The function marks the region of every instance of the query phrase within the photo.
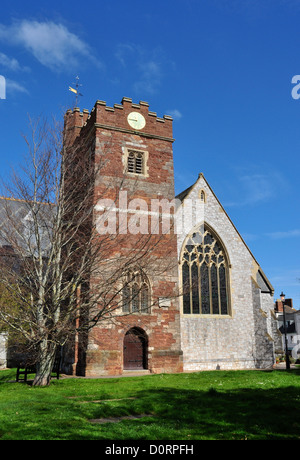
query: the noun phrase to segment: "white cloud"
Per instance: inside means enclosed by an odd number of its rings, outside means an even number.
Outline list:
[[[15,58],[11,58],[9,57],[5,54],[1,52],[0,53],[0,68],[5,68],[6,70],[17,71],[21,71],[22,69],[21,65],[19,63]]]
[[[138,65],[140,75],[138,80],[134,84],[134,88],[136,92],[140,92],[142,93],[146,92],[150,94],[154,94],[157,90],[157,89],[160,84],[162,76],[162,72],[161,67],[159,62],[152,59],[147,56],[142,57]]]
[[[127,66],[127,62],[128,54],[130,55],[130,54],[134,53],[137,47],[133,45],[129,44],[119,44],[117,47],[115,54],[115,56],[120,63],[121,63],[123,67],[126,67]]]
[[[167,110],[167,114],[171,116],[175,120],[180,120],[182,117],[182,113],[177,109],[173,109],[171,110]]]
[[[144,93],[152,94],[156,93],[161,83],[164,73],[164,69],[167,63],[163,51],[159,48],[157,49],[147,50],[139,45],[131,43],[122,43],[117,46],[115,56],[121,65],[125,74],[128,70],[135,75],[135,79],[132,83],[133,88],[136,93]]]
[[[295,229],[293,230],[279,231],[260,234],[258,235],[259,234],[246,233],[242,234],[243,238],[247,241],[254,241],[259,239],[260,238],[264,237],[270,238],[274,240],[280,239],[295,238],[300,237],[300,229]],[[300,272],[299,275],[300,277]]]
[[[14,23],[10,26],[0,25],[0,40],[4,40],[8,43],[19,46],[22,46],[28,51],[42,64],[52,70],[59,71],[68,68],[73,68],[79,65],[82,59],[86,59],[94,63],[95,65],[100,66],[100,62],[94,57],[89,45],[82,40],[76,35],[68,30],[63,24],[57,24],[53,22],[41,22],[35,21],[23,20]]]
[[[300,291],[299,267],[291,268],[287,268],[283,267],[279,268],[275,267],[269,267],[268,272],[270,279],[271,283],[275,286],[283,286],[283,290],[287,287],[298,287]]]
[[[250,203],[264,202],[268,200],[268,199],[272,197],[275,189],[275,184],[272,179],[271,181],[269,176],[262,174],[256,174],[252,175],[247,175],[240,178],[240,183],[241,181],[243,187],[246,192],[246,201]]]
[[[251,233],[242,233],[242,235],[243,239],[247,242],[250,242],[255,241],[259,239],[261,235],[259,235]]]
[[[267,233],[267,236],[273,239],[284,239],[294,237],[299,237],[300,235],[300,229],[294,229],[296,230],[279,231],[275,232]]]
[[[266,174],[258,173],[240,175],[237,179],[238,184],[235,188],[234,192],[238,199],[234,201],[225,203],[224,206],[228,207],[241,206],[253,205],[265,203],[274,198],[278,192],[278,189],[284,184],[284,180],[282,179],[281,175],[275,172]]]
[[[20,93],[29,94],[28,90],[21,84],[16,81],[9,79],[6,78],[6,88],[8,93],[14,93],[18,92]]]

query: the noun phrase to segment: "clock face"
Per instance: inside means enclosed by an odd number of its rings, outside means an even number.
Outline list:
[[[129,124],[132,128],[140,130],[141,129],[143,129],[146,124],[146,121],[142,114],[141,114],[137,112],[132,112],[128,115],[127,119]]]

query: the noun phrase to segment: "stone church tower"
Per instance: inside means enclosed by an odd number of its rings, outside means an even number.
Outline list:
[[[180,335],[180,316],[178,290],[177,238],[173,231],[163,233],[159,220],[159,210],[151,212],[151,203],[157,202],[162,198],[170,202],[174,199],[174,190],[172,118],[167,116],[160,118],[153,112],[149,111],[148,103],[133,104],[131,99],[123,98],[122,102],[109,108],[104,101],[97,101],[91,113],[77,109],[67,112],[65,119],[65,142],[68,148],[79,150],[81,155],[91,156],[100,170],[95,180],[94,201],[95,208],[94,217],[101,233],[99,214],[109,199],[116,207],[117,227],[111,228],[113,234],[111,249],[107,259],[115,260],[114,265],[122,262],[125,268],[124,258],[128,257],[128,261],[136,258],[136,264],[131,262],[128,273],[124,272],[124,286],[122,290],[123,299],[117,311],[118,319],[111,321],[107,320],[92,329],[87,339],[85,349],[79,348],[75,354],[75,362],[71,365],[80,373],[87,375],[119,375],[125,370],[142,369],[155,373],[162,372],[182,372],[182,357]],[[147,217],[143,221],[145,228],[138,228],[132,220],[130,206],[134,206],[142,217]],[[92,279],[90,288],[97,284]],[[143,250],[143,257],[139,257]]]
[[[118,320],[105,320],[91,330],[85,342],[75,341],[75,352],[69,359],[69,367],[81,375],[121,375],[124,371],[141,370],[155,373],[191,371],[211,369],[238,369],[271,367],[274,361],[274,344],[273,289],[262,270],[202,174],[194,184],[175,198],[174,189],[172,117],[166,116],[160,118],[150,110],[147,102],[135,104],[128,98],[123,98],[122,102],[109,108],[104,101],[97,101],[91,112],[75,109],[65,114],[65,143],[68,149],[76,149],[87,158],[92,158],[99,170],[94,186],[94,220],[100,231],[112,230],[112,244],[104,266],[108,266],[113,261],[114,265],[136,257],[136,263],[129,266],[128,273],[124,270],[123,284],[120,288],[122,299],[117,311]],[[117,224],[99,219],[108,202],[113,204],[111,208],[119,219]],[[145,257],[139,258],[138,253],[146,237],[149,245]],[[169,217],[170,229],[163,228],[163,217]],[[139,225],[131,219],[135,212],[139,219]],[[96,280],[91,280],[90,289],[97,285]]]

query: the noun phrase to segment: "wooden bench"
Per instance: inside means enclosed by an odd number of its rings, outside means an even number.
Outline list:
[[[27,382],[27,378],[29,374],[35,374],[36,372],[36,367],[32,365],[28,366],[24,365],[25,364],[20,364],[17,368],[16,381],[18,382],[22,381]]]
[[[17,367],[16,380],[18,382],[22,381],[27,382],[28,374],[35,374],[36,372],[36,366],[34,365],[27,365],[23,363],[22,363]],[[53,373],[56,374],[56,378],[59,379],[60,371],[61,358],[60,354],[56,356],[51,374]]]

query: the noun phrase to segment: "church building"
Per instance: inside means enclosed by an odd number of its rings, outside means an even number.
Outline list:
[[[175,197],[174,188],[172,117],[166,115],[161,118],[149,109],[149,104],[143,101],[136,104],[129,98],[123,98],[122,102],[109,108],[104,101],[97,101],[91,112],[75,108],[65,114],[65,142],[68,149],[75,149],[103,164],[95,182],[94,217],[96,223],[104,199],[114,200],[119,216],[133,212],[128,203],[135,203],[134,209],[146,218],[146,230],[139,233],[151,233],[157,243],[150,248],[148,261],[124,274],[125,283],[122,292],[123,298],[118,321],[104,320],[90,331],[84,346],[75,340],[74,354],[69,354],[64,363],[70,372],[88,376],[107,375],[120,375],[125,372],[174,373],[185,371],[264,368],[272,367],[274,360],[274,335],[276,330],[272,287],[260,266],[229,217],[202,173],[190,187]],[[130,248],[136,247],[140,234],[136,231],[128,231],[126,238],[117,236],[119,243],[112,248],[112,256],[121,258],[130,254]],[[121,205],[120,191],[127,198],[126,211]],[[164,218],[170,223],[168,232],[161,224]]]

